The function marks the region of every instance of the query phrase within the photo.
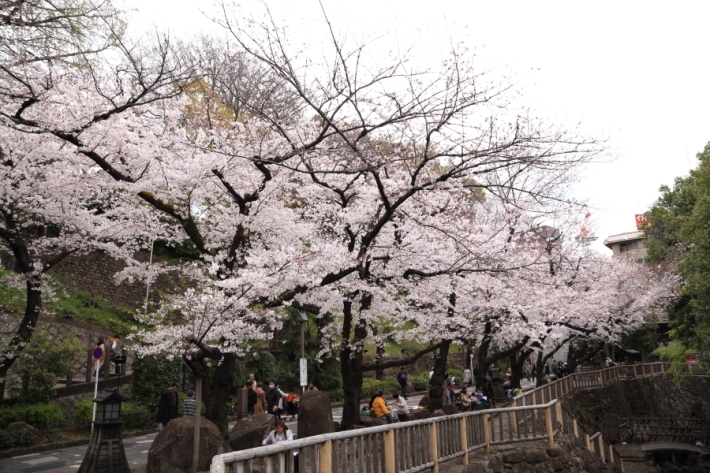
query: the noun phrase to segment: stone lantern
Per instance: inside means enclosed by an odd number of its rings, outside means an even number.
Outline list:
[[[107,389],[92,401],[96,403],[97,413],[88,448],[78,472],[83,473],[131,473],[125,453],[121,433],[123,421],[119,421],[121,404],[125,399],[113,389]]]
[[[491,373],[493,394],[494,399],[505,399],[505,394],[504,390],[502,386],[502,380],[500,376],[501,368],[495,365],[494,365],[489,368],[490,375]]]

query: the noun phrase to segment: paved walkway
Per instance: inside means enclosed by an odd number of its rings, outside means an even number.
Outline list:
[[[78,470],[88,446],[79,446],[58,450],[26,455],[0,460],[0,472],[5,473],[72,473]],[[136,437],[124,440],[124,445],[128,461],[132,469],[138,469],[146,464],[148,451],[157,434],[152,434],[141,437]],[[332,409],[334,421],[340,421],[342,417],[342,407],[336,407]],[[408,397],[408,404],[412,407],[417,407],[422,395]],[[297,434],[297,421],[286,423],[296,436]],[[533,389],[535,384],[522,380],[523,389]],[[235,422],[229,424],[230,429],[234,426]]]

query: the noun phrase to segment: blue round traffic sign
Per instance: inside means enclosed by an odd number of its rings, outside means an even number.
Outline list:
[[[104,350],[100,347],[95,347],[92,353],[92,355],[93,359],[98,360],[102,358],[104,354]]]

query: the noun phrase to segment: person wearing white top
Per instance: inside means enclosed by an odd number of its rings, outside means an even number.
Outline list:
[[[280,419],[275,419],[274,429],[267,436],[263,441],[261,445],[268,445],[282,442],[287,441],[293,441],[293,436],[292,431],[286,426],[284,421]]]
[[[392,411],[398,415],[405,414],[409,414],[409,408],[407,402],[403,397],[396,393],[392,396],[395,401],[391,403],[393,407]]]

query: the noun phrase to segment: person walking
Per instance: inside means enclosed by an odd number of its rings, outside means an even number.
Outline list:
[[[261,414],[266,412],[266,394],[264,390],[263,391],[263,386],[262,382],[257,382],[255,391],[257,396],[257,401],[254,407],[254,414]]]
[[[463,376],[462,381],[464,387],[470,387],[472,379],[471,372],[469,368],[465,368],[463,372]]]
[[[187,393],[188,398],[183,401],[183,417],[194,416],[196,411],[196,400],[194,399],[195,393],[190,389]]]
[[[253,387],[252,381],[247,381],[245,384],[245,388],[247,391],[247,417],[252,417],[255,412],[255,407],[258,401],[257,394]]]
[[[406,394],[407,382],[408,376],[407,378],[407,373],[404,368],[403,366],[400,370],[399,374],[397,376],[397,380],[399,383],[401,387],[401,392],[404,399],[406,400],[407,398]]]
[[[276,419],[281,419],[281,415],[283,412],[283,398],[287,396],[279,389],[277,383],[273,380],[269,382],[269,388],[266,394],[267,413],[274,415]]]
[[[169,422],[171,420],[178,417],[178,385],[174,382],[169,388],[165,389],[161,392],[161,398],[158,407],[156,418],[160,430],[166,426]]]

